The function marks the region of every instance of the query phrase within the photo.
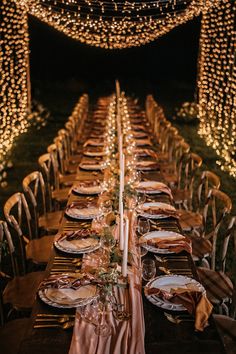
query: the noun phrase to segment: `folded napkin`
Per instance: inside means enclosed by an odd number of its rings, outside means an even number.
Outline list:
[[[93,297],[96,295],[96,286],[92,285],[84,285],[76,289],[70,288],[59,289],[57,288],[47,288],[46,290],[46,294],[47,298],[48,298],[57,302],[57,303],[68,304],[73,303],[81,299],[85,299]]]
[[[137,139],[136,141],[135,139],[136,146],[137,146],[152,145],[151,141],[148,139]]]
[[[145,138],[149,135],[145,132],[143,130],[142,132],[138,131],[133,131],[131,132],[133,136],[133,137],[138,139],[139,138]]]
[[[165,209],[160,207],[156,207],[152,206],[153,207],[143,209],[142,212],[146,213],[144,214],[154,215],[158,215],[168,217],[173,217],[177,219],[179,218],[179,216],[177,210]]]
[[[169,236],[159,238],[155,238],[148,240],[147,239],[147,244],[153,247],[155,247],[159,249],[167,249],[170,251],[175,253],[179,253],[183,251],[187,251],[188,253],[192,253],[192,247],[191,240],[188,238],[184,236],[180,235],[175,235],[177,236]]]
[[[100,181],[97,179],[93,180],[86,180],[80,181],[78,184],[77,182],[75,186],[74,184],[74,187],[81,187],[85,188],[90,187],[98,186],[100,185]]]
[[[86,200],[82,201],[84,200],[73,202],[66,208],[69,209],[82,209],[86,208],[95,207],[97,206],[97,201],[96,199],[94,200],[89,200],[91,201]]]
[[[65,232],[61,233],[57,240],[58,241],[68,240],[67,241],[83,239],[89,237],[95,237],[99,235],[99,234],[96,230],[86,229],[80,229],[78,230],[69,232]]]
[[[76,275],[70,274],[59,274],[51,275],[40,284],[39,289],[51,288],[64,289],[69,289],[67,288],[73,289],[77,289],[81,286],[90,284],[96,280],[95,276],[89,273],[81,273],[80,276],[77,272]]]
[[[136,155],[137,156],[142,157],[140,156],[147,157],[152,157],[156,159],[157,157],[157,156],[156,152],[150,149],[143,149],[137,148],[139,149],[135,149],[135,151],[134,151]]]
[[[150,288],[146,287],[145,291],[147,295],[154,295],[164,300],[167,300],[175,304],[180,304],[184,306],[191,315],[195,317],[195,329],[198,331],[203,331],[208,324],[208,319],[212,311],[213,306],[207,298],[202,292],[186,288],[174,288],[170,290],[170,292],[153,287],[154,288]]]
[[[136,164],[136,168],[142,170],[154,170],[159,169],[159,164],[155,163],[157,162],[151,161],[138,161]]]
[[[155,192],[155,191],[167,194],[172,198],[172,193],[169,187],[165,184],[160,182],[152,181],[142,181],[144,182],[139,182],[136,186],[137,191],[151,192]]]
[[[102,139],[88,139],[84,144],[83,146],[85,147],[89,145],[94,146],[103,146],[104,144],[104,140]]]

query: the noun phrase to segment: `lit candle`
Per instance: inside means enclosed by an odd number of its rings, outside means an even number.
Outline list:
[[[122,273],[123,277],[125,277],[127,276],[127,272],[128,256],[128,252],[129,234],[129,220],[127,216],[125,218],[125,227],[124,244],[123,258],[122,263]]]

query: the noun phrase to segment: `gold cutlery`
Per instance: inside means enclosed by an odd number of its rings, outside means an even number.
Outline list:
[[[182,322],[194,322],[195,320],[196,319],[192,318],[188,315],[172,316],[174,315],[169,314],[164,312],[165,317],[171,322],[177,324],[181,323]]]
[[[60,328],[64,330],[72,328],[74,325],[74,321],[69,321],[61,324],[57,323],[59,324],[38,324],[34,325],[33,329],[46,328]]]
[[[46,314],[42,313],[38,313],[37,316],[38,317],[51,317],[60,318],[66,316],[71,318],[75,318],[75,314],[52,314],[44,313]]]
[[[72,321],[73,318],[75,318],[75,316],[71,317],[73,316],[65,315],[61,315],[63,316],[57,317],[45,316],[47,317],[40,316],[35,319],[35,322],[56,322],[61,324]]]
[[[193,275],[191,270],[185,269],[169,269],[165,267],[158,267],[158,269],[167,275],[179,274],[180,275]]]

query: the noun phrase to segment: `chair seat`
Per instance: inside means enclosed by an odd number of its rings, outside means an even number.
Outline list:
[[[212,244],[210,241],[200,237],[193,237],[191,238],[192,244],[192,249],[193,257],[198,260],[208,256],[212,251]]]
[[[43,270],[38,272],[32,272],[27,274],[23,276],[18,276],[9,281],[6,286],[3,292],[3,300],[4,304],[11,304],[15,309],[23,311],[31,310],[34,303],[37,290],[42,280],[46,277],[46,274]]]
[[[26,333],[31,324],[31,320],[28,318],[20,318],[22,319],[18,319],[7,322],[4,326],[0,328],[0,336],[1,350],[1,354],[15,354],[19,352],[20,347],[22,340],[23,340]]]
[[[224,347],[226,354],[235,354],[236,342],[236,320],[233,319],[227,316],[223,315],[214,314],[213,317],[215,321],[218,331],[224,345]]]
[[[27,259],[32,260],[33,263],[38,264],[47,264],[48,261],[50,257],[53,245],[54,237],[54,235],[50,235],[48,236],[44,236],[38,239],[34,239],[29,242],[26,246],[26,255]]]
[[[54,232],[58,230],[60,225],[61,220],[63,216],[63,212],[61,211],[56,211],[54,212],[49,212],[39,218],[39,227],[44,229],[50,232]]]
[[[180,227],[181,225],[182,230],[186,231],[190,231],[193,229],[198,229],[202,227],[202,223],[203,221],[202,216],[201,214],[189,211],[183,209],[179,209],[178,211],[179,217]]]
[[[233,284],[229,277],[224,273],[221,271],[215,271],[207,268],[199,267],[198,266],[197,271],[197,272],[201,282],[205,288],[207,292],[207,295],[210,301],[215,304],[219,304],[223,301],[228,301],[231,297],[232,299],[233,291]]]
[[[67,201],[68,199],[68,195],[70,191],[71,188],[69,187],[67,188],[57,189],[52,192],[52,199],[56,200],[58,203],[62,203]]]
[[[173,200],[175,204],[180,204],[190,200],[191,194],[190,196],[190,192],[189,190],[177,189],[172,189]]]

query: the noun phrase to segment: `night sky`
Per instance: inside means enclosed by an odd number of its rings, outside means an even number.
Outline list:
[[[196,80],[196,73],[199,35],[200,31],[200,18],[196,19],[176,28],[166,35],[147,45],[135,48],[120,50],[108,50],[87,46],[69,38],[34,18],[30,17],[29,25],[30,39],[31,78],[33,86],[42,85],[46,83],[54,84],[59,82],[66,83],[80,87],[88,92],[98,90],[102,93],[113,89],[114,81],[118,77],[124,89],[142,95],[148,92],[165,91],[169,95],[179,95],[179,90],[186,91],[188,96],[193,96]]]

